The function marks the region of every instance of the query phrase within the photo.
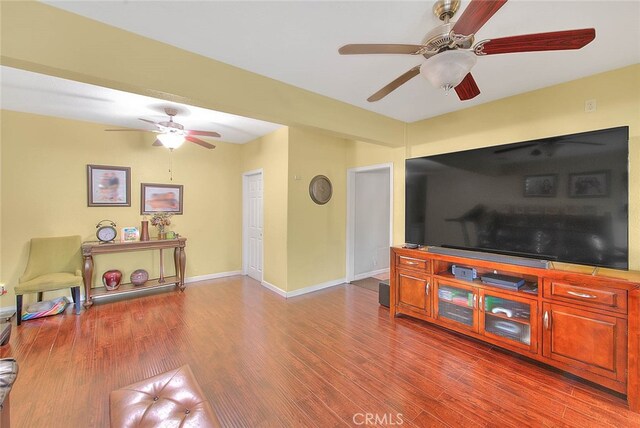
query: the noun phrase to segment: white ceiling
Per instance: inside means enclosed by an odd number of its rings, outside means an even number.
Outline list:
[[[209,142],[222,141],[232,143],[245,143],[274,131],[282,126],[267,122],[167,101],[92,85],[2,66],[0,70],[1,91],[0,106],[4,109],[105,124],[106,128],[118,128],[122,127],[138,129],[155,130],[154,126],[137,119],[140,118],[156,121],[165,121],[169,118],[164,112],[164,107],[172,107],[178,109],[178,114],[174,120],[190,130],[214,131],[221,134],[222,138],[198,137]]]
[[[607,0],[509,0],[476,35],[476,40],[522,34],[592,27],[596,28],[596,40],[581,50],[498,55],[479,58],[473,73],[482,93],[472,101],[460,102],[454,94],[448,96],[418,76],[379,102],[367,103],[367,97],[421,61],[420,57],[397,55],[372,55],[340,56],[337,51],[340,46],[349,43],[419,43],[428,31],[441,22],[431,12],[433,1],[299,1],[78,1],[45,1],[51,5],[263,75],[391,117],[410,122],[640,62],[640,0],[615,1]],[[463,0],[459,16],[469,2]]]

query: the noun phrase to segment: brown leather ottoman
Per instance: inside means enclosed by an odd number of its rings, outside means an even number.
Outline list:
[[[110,422],[112,428],[147,427],[221,427],[219,422],[196,380],[189,366],[185,365],[179,368],[147,379],[142,381],[111,392],[110,397]]]

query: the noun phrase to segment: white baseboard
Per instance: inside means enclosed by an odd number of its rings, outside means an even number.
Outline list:
[[[353,279],[355,281],[370,277],[384,273],[388,273],[390,272],[390,268],[383,268],[385,269],[381,269],[373,271],[363,273],[355,275]]]
[[[298,296],[317,291],[327,288],[343,284],[345,283],[345,278],[338,279],[326,282],[287,292],[276,286],[265,281],[262,281],[262,285],[281,296],[285,298],[289,298]]]
[[[233,271],[202,275],[189,277],[185,277],[185,284],[202,281],[221,278],[226,277],[238,275],[242,275],[242,270]]]
[[[287,298],[287,292],[286,292],[278,287],[268,282],[263,280],[261,283],[263,286],[281,296],[285,298]]]
[[[286,298],[294,297],[321,290],[327,288],[343,284],[347,281],[344,277],[338,279],[310,286],[300,289],[287,292],[276,286],[266,281],[262,281],[262,285],[270,290],[283,297]],[[231,276],[242,275],[242,271],[228,271],[230,272],[225,272],[189,277],[185,278],[185,284]],[[8,310],[12,309],[15,310],[15,306],[11,307],[2,307],[0,310]],[[81,301],[84,301],[84,295],[81,296]]]
[[[343,284],[346,282],[346,278],[338,278],[340,279],[333,280],[319,284],[314,285],[310,286],[300,289],[291,291],[292,292],[287,292],[287,298],[301,295],[321,290],[327,288]]]

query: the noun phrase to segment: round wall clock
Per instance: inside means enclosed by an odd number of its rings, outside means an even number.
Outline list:
[[[332,185],[330,179],[323,175],[316,175],[311,181],[309,187],[309,193],[312,200],[317,204],[322,205],[327,203],[331,199],[332,195]]]
[[[116,225],[113,221],[109,220],[101,220],[96,226],[97,230],[96,235],[97,239],[102,243],[115,241],[114,240],[117,234]],[[108,225],[102,225],[103,222],[108,222]]]

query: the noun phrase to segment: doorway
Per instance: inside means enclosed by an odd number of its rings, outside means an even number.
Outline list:
[[[347,246],[346,276],[347,282],[356,281],[376,276],[383,276],[389,272],[389,248],[392,244],[393,206],[393,164],[389,163],[349,169],[347,173]]]
[[[262,283],[263,279],[263,171],[261,169],[243,173],[243,274],[248,276]]]

